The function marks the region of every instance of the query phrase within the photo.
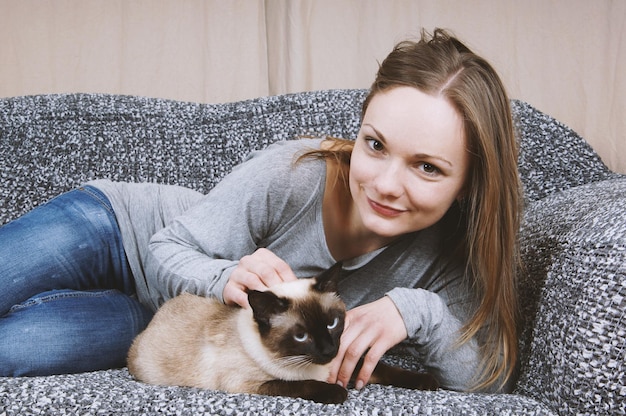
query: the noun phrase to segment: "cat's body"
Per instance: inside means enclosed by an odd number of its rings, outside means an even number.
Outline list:
[[[275,286],[266,292],[249,291],[250,309],[227,306],[217,300],[189,294],[184,294],[168,301],[159,310],[146,330],[137,337],[129,351],[128,366],[132,375],[139,380],[153,384],[189,386],[238,393],[250,393],[299,397],[325,403],[341,403],[347,398],[347,390],[337,385],[327,383],[331,360],[336,356],[344,326],[345,306],[335,293],[335,277],[341,267],[336,266],[315,279],[302,279]],[[432,377],[386,366],[379,365],[372,379],[375,382],[413,388],[436,388],[436,383]]]

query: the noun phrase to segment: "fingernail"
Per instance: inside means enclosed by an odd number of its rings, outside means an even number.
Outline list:
[[[344,387],[342,382],[338,380],[336,383],[338,385],[342,387]]]
[[[362,389],[364,385],[363,381],[359,380],[356,383],[355,388],[358,390]]]

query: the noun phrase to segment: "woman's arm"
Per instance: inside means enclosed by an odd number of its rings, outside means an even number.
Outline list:
[[[331,379],[341,373],[339,380],[343,383],[349,379],[355,356],[368,352],[364,369],[360,374],[365,382],[378,360],[389,348],[406,340],[427,370],[438,379],[442,386],[449,389],[465,391],[472,388],[479,368],[481,359],[475,338],[460,346],[458,342],[464,323],[469,321],[474,310],[475,294],[462,261],[441,247],[441,227],[434,226],[396,242],[364,266],[345,277],[339,284],[340,294],[350,309],[348,316],[349,325],[346,329],[349,345],[342,345],[342,352],[348,352],[348,360],[345,366],[337,361]],[[378,334],[374,333],[376,328],[380,328]],[[402,328],[404,337],[399,337]]]
[[[196,205],[151,238],[146,263],[146,275],[152,298],[156,298],[158,304],[185,291],[202,295],[215,297],[226,302],[246,306],[245,288],[262,289],[280,280],[288,280],[296,278],[289,266],[281,258],[285,253],[273,256],[271,245],[276,238],[298,238],[298,226],[291,231],[288,225],[306,205],[315,184],[309,176],[314,175],[318,177],[324,172],[317,169],[296,169],[293,165],[294,153],[304,148],[305,144],[281,142],[263,151],[254,153],[252,157],[237,167],[219,183]],[[308,141],[309,146],[319,145],[317,141]]]
[[[217,205],[225,204],[220,196],[210,194],[200,204],[177,219],[168,227],[155,234],[150,241],[146,263],[146,275],[152,298],[158,297],[158,304],[183,292],[188,292],[206,296],[211,296],[223,300],[223,291],[233,270],[237,267],[240,258],[256,251],[256,245],[250,234],[244,212],[232,205],[227,209],[218,209]]]
[[[341,339],[340,351],[331,371],[329,382],[338,382],[346,386],[360,358],[364,358],[363,364],[355,383],[357,388],[361,388],[369,379],[380,358],[392,347],[407,339],[428,372],[437,378],[442,387],[453,390],[466,391],[472,388],[480,360],[476,341],[473,339],[460,346],[456,343],[462,327],[460,320],[451,313],[443,301],[437,294],[421,289],[397,288],[381,299],[357,307],[349,311],[346,318],[346,327]]]

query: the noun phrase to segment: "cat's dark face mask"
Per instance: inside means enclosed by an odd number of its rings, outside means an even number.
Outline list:
[[[275,354],[277,359],[291,359],[295,362],[305,362],[317,364],[327,364],[338,354],[339,341],[344,328],[345,316],[345,306],[336,293],[336,282],[341,270],[341,264],[338,263],[312,280],[308,279],[288,283],[276,290],[277,294],[272,290],[263,292],[249,291],[248,299],[264,345]]]

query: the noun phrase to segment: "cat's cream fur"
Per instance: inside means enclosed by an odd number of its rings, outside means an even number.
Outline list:
[[[166,385],[178,385],[220,390],[237,393],[267,393],[258,387],[272,380],[316,380],[325,382],[329,375],[329,364],[314,364],[298,358],[281,359],[280,354],[271,351],[263,341],[252,310],[227,306],[217,300],[185,293],[165,303],[159,310],[146,330],[135,339],[128,354],[128,367],[132,375],[139,380],[153,384]],[[335,308],[341,315],[341,325],[343,326],[344,305],[334,292],[317,292],[312,289],[316,279],[301,279],[272,287],[271,291],[296,303],[314,300],[325,309]],[[272,327],[290,326],[294,320],[291,310],[272,317]]]

